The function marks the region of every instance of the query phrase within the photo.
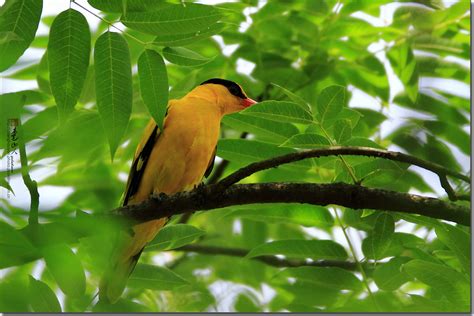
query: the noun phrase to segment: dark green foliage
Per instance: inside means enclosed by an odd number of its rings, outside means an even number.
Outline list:
[[[470,18],[468,1],[417,0],[413,1],[369,0],[272,0],[257,8],[260,1],[250,0],[209,5],[177,0],[92,0],[71,2],[71,8],[55,16],[41,17],[42,0],[7,0],[0,10],[0,69],[6,80],[15,80],[15,92],[0,94],[0,157],[17,157],[17,148],[9,143],[5,127],[8,119],[21,119],[31,176],[40,186],[39,225],[28,225],[28,201],[20,206],[2,193],[11,190],[20,197],[24,187],[11,180],[22,177],[20,165],[15,162],[13,170],[0,169],[0,312],[193,312],[216,311],[259,312],[466,312],[470,310],[470,231],[467,227],[419,215],[376,210],[297,204],[257,204],[236,206],[195,214],[184,225],[175,215],[145,249],[121,299],[114,305],[92,301],[113,252],[115,243],[130,225],[101,216],[119,206],[130,163],[146,123],[152,118],[161,126],[169,99],[180,98],[206,79],[223,78],[238,82],[249,96],[261,103],[224,118],[216,156],[229,161],[224,176],[250,163],[306,149],[334,146],[359,146],[400,151],[468,175],[470,150],[470,101],[465,92],[470,82]],[[385,159],[360,156],[336,156],[302,160],[253,174],[246,182],[343,182],[402,192],[425,194],[447,200],[436,176],[425,170]],[[123,33],[101,20],[95,30],[86,21],[95,17],[78,6],[95,7],[107,21],[124,23]],[[392,19],[381,19],[376,26],[358,16],[379,17],[392,2],[398,2]],[[456,194],[470,195],[470,185],[447,177]],[[50,32],[34,37],[40,22]],[[36,81],[37,87],[22,88],[21,81]],[[21,57],[29,46],[35,49],[28,57]],[[62,198],[57,202],[48,200],[49,193]],[[61,194],[58,188],[68,188],[69,194]],[[467,201],[454,202],[469,207]]]

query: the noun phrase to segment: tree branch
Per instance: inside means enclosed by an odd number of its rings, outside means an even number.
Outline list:
[[[470,178],[464,175],[448,169],[440,165],[423,160],[419,158],[398,152],[389,151],[366,147],[347,147],[334,146],[326,148],[321,148],[293,153],[253,163],[245,167],[238,170],[220,181],[219,184],[224,189],[257,172],[276,167],[283,164],[299,161],[304,159],[340,155],[346,155],[365,156],[381,158],[402,162],[418,166],[437,174],[440,178],[441,183],[443,187],[447,192],[449,197],[453,199],[453,192],[446,185],[445,179],[447,175],[460,179],[466,182],[470,183]]]
[[[235,184],[223,190],[219,183],[214,185],[201,186],[191,191],[178,193],[171,196],[160,194],[138,204],[129,205],[115,209],[113,213],[121,215],[139,222],[143,222],[199,210],[208,210],[235,205],[262,203],[301,203],[317,205],[326,205],[333,204],[356,209],[369,209],[400,212],[415,214],[451,221],[468,226],[470,225],[470,208],[443,201],[439,199],[410,194],[371,188],[343,183],[320,184],[304,183],[273,183],[251,184]]]
[[[24,136],[23,129],[19,120],[18,121],[17,131],[18,133],[18,148],[20,153],[21,171],[22,176],[24,183],[28,190],[30,194],[31,200],[30,205],[30,209],[28,221],[29,224],[32,225],[38,224],[38,218],[39,196],[38,189],[36,181],[32,180],[29,174],[28,161],[26,151],[26,145],[24,140]]]
[[[275,256],[259,256],[261,257],[249,258],[250,259],[254,259],[275,267],[297,267],[304,266],[327,267],[339,267],[345,269],[354,271],[357,267],[355,263],[348,261],[326,260],[314,261],[310,262],[303,260],[282,259]],[[193,252],[208,255],[222,255],[238,257],[244,257],[248,254],[249,250],[240,248],[229,248],[213,246],[209,246],[196,244],[191,244],[172,250],[176,251]],[[370,268],[369,266],[364,268]]]
[[[207,181],[206,184],[214,184],[218,182],[221,178],[224,173],[230,162],[227,160],[222,160],[216,167]],[[179,219],[179,223],[187,223],[192,215],[192,213],[186,213]],[[247,132],[243,132],[240,136],[241,140],[246,138],[248,134]]]

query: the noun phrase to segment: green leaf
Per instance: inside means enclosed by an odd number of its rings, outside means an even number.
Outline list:
[[[322,90],[318,98],[317,103],[317,107],[318,113],[316,117],[321,124],[325,125],[325,121],[333,119],[342,111],[346,101],[345,98],[345,87],[336,85],[332,85]]]
[[[307,111],[311,113],[311,105],[307,102],[301,97],[295,94],[289,90],[277,84],[273,83],[270,83],[274,86],[275,86],[281,90],[295,103],[299,105],[306,111]]]
[[[238,312],[244,312],[248,313],[251,312],[256,313],[260,311],[260,307],[258,305],[258,298],[254,297],[255,295],[250,292],[249,292],[245,294],[240,294],[236,300],[235,306],[235,310]]]
[[[333,260],[343,260],[347,259],[347,251],[339,244],[330,240],[280,240],[263,244],[252,249],[246,256],[250,258],[267,255],[283,255],[290,258],[302,258],[300,259],[310,258],[316,260],[320,259]]]
[[[334,123],[333,128],[333,135],[335,140],[337,144],[341,144],[346,141],[350,139],[352,135],[352,130],[351,126],[350,121],[349,121],[345,119],[341,119],[343,120],[338,120]]]
[[[381,149],[385,149],[383,147],[371,140],[367,138],[359,137],[354,137],[348,140],[343,143],[344,146],[352,146],[365,147],[369,147]]]
[[[174,47],[179,46],[184,46],[207,38],[214,35],[221,33],[225,28],[227,24],[221,23],[215,23],[202,30],[183,34],[172,34],[172,35],[164,33],[156,36],[153,42],[154,45]]]
[[[36,79],[39,89],[43,92],[52,95],[49,79],[49,75],[48,56],[48,51],[46,50],[41,59],[39,63],[37,68]]]
[[[440,289],[443,295],[454,304],[459,304],[461,308],[470,306],[470,283],[468,277],[453,269],[447,266],[421,260],[415,259],[403,265],[402,270],[409,274],[411,276],[428,285],[434,289]]]
[[[284,277],[293,277],[298,280],[308,282],[320,286],[338,290],[352,290],[359,291],[364,288],[362,282],[349,271],[335,267],[300,267],[296,268],[288,268],[277,274],[277,276]]]
[[[217,155],[222,158],[240,164],[238,165],[246,164],[270,158],[295,152],[293,149],[280,147],[272,144],[252,140],[234,139],[222,139],[218,141],[217,151]],[[302,168],[307,169],[312,166],[310,162],[306,160],[282,165],[281,168],[295,170],[295,168],[301,169]]]
[[[470,256],[471,250],[470,241],[471,239],[469,233],[463,230],[458,227],[446,224],[443,223],[435,227],[436,234],[443,244],[445,244],[448,248],[452,250],[460,262],[464,272],[469,273],[470,271]]]
[[[367,258],[380,259],[385,257],[392,241],[392,237],[394,233],[394,221],[393,217],[389,214],[384,212],[384,213],[378,215],[376,219],[374,229],[372,235],[368,238],[364,239],[362,246],[363,253]]]
[[[207,58],[193,51],[186,48],[180,47],[170,48],[172,47],[165,47],[163,50],[163,56],[170,62],[182,66],[194,67],[201,66],[211,61],[212,59]]]
[[[276,222],[289,223],[293,223],[310,227],[314,226],[319,227],[330,227],[334,224],[334,220],[330,213],[325,207],[301,204],[280,204],[264,205],[254,204],[251,206],[232,207],[237,209],[231,212],[228,216],[240,217],[268,223]]]
[[[263,101],[241,111],[240,114],[246,115],[250,115],[281,122],[290,122],[304,124],[309,124],[313,123],[312,114],[296,103],[285,101]]]
[[[469,122],[463,113],[449,99],[448,102],[442,101],[432,96],[420,92],[416,101],[417,102],[412,102],[406,95],[402,95],[396,96],[393,102],[408,109],[418,111],[422,113],[432,114],[435,115],[438,121],[447,122],[460,125],[468,124]]]
[[[172,290],[183,286],[189,284],[188,282],[177,274],[170,270],[165,268],[152,265],[144,264],[138,264],[130,277],[128,284],[130,287],[139,288],[143,288],[162,291],[165,290]]]
[[[84,84],[88,68],[91,45],[91,37],[89,28],[86,18],[79,12],[73,9],[69,9],[59,14],[55,19],[50,30],[50,36],[48,44],[48,61],[50,77],[51,90],[58,106],[59,122],[65,122],[69,114],[73,111],[74,107],[78,100]]]
[[[305,134],[299,134],[295,135],[279,146],[285,147],[300,148],[305,149],[309,149],[321,147],[326,147],[330,146],[329,141],[323,136],[318,134],[310,133]]]
[[[101,154],[107,149],[106,144],[106,139],[99,115],[97,111],[85,110],[78,110],[72,113],[68,123],[51,131],[45,139],[42,146],[38,152],[31,154],[28,158],[33,161],[41,159],[45,157],[61,156],[63,161],[69,165],[73,163],[83,162],[93,157],[97,157],[97,153]],[[56,107],[39,112],[41,116],[37,119],[35,117],[25,123],[26,134],[32,137],[37,133],[41,135],[49,130],[43,125],[47,121],[47,126],[55,124],[57,116]],[[31,121],[31,129],[26,129],[26,125]],[[104,179],[96,179],[100,182]],[[82,146],[86,143],[89,146]],[[81,129],[80,133],[76,132]]]
[[[30,276],[29,281],[29,291],[30,303],[32,308],[34,312],[46,312],[61,313],[61,307],[59,302],[55,294],[47,284]]]
[[[120,13],[124,12],[141,11],[156,10],[169,4],[163,1],[149,0],[88,0],[88,3],[93,7],[97,9],[105,12]]]
[[[138,31],[155,35],[168,34],[166,35],[187,34],[204,30],[219,20],[222,16],[218,9],[211,6],[196,4],[186,3],[186,5],[170,5],[157,11],[137,12],[128,12],[121,18],[121,22],[128,27]]]
[[[223,116],[222,122],[233,129],[243,132],[248,132],[260,137],[269,142],[280,144],[292,136],[298,133],[297,127],[290,123],[279,122],[257,117],[246,115],[242,115],[239,113],[235,113]]]
[[[185,245],[193,242],[206,233],[206,232],[191,225],[183,224],[175,224],[166,226],[160,230],[156,237],[146,246],[146,250],[151,250],[155,251],[160,250],[166,250],[178,248]]]
[[[405,43],[405,44],[396,46],[391,49],[387,54],[389,60],[396,73],[404,85],[408,96],[411,101],[415,102],[417,98],[418,92],[418,76],[417,63],[415,57],[411,48],[409,44]]]
[[[416,37],[415,37],[412,45],[413,49],[416,49],[436,53],[442,56],[447,56],[452,55],[466,59],[469,58],[469,45],[466,45],[458,41],[451,39],[439,37],[431,35],[421,35]]]
[[[471,146],[470,145],[470,133],[463,130],[461,126],[447,122],[443,121],[425,120],[412,120],[419,125],[424,127],[429,130],[432,134],[449,142],[458,147],[461,151],[467,155],[470,155]]]
[[[74,297],[78,297],[84,294],[86,286],[86,282],[84,270],[80,260],[66,244],[59,244],[43,248],[43,253],[46,264],[46,266],[53,276],[62,291],[67,295]]]
[[[13,266],[21,265],[36,259],[38,256],[38,251],[33,246],[28,239],[25,238],[25,236],[4,222],[0,222],[0,236],[2,236],[0,243],[0,269],[1,269]]]
[[[4,71],[14,64],[29,46],[33,40],[39,24],[43,4],[42,0],[7,0],[0,10],[0,72]]]
[[[140,90],[142,98],[149,112],[157,124],[160,130],[163,130],[163,122],[167,108],[168,102],[168,77],[166,67],[160,54],[153,50],[146,49],[140,56],[138,60],[138,73],[140,81]]]
[[[461,64],[447,61],[437,57],[426,57],[416,56],[417,67],[420,75],[427,77],[439,77],[449,79],[456,79],[462,81],[467,81],[469,77],[469,68]]]
[[[135,302],[131,300],[123,299],[123,298],[112,304],[104,301],[100,301],[92,307],[92,312],[97,313],[123,313],[126,311],[130,313],[144,313],[151,312],[154,310],[143,304]]]
[[[127,43],[119,33],[107,32],[99,37],[96,42],[94,55],[97,104],[100,116],[108,138],[111,156],[113,159],[114,154],[127,127],[132,105],[132,83],[130,55]]]
[[[404,271],[401,271],[401,266],[411,260],[410,258],[406,257],[393,257],[389,262],[378,265],[374,271],[373,278],[378,288],[387,291],[394,291],[407,282],[411,279]]]

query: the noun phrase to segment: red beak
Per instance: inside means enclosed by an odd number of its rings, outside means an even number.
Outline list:
[[[241,100],[241,104],[246,108],[252,105],[257,103],[258,102],[254,100],[249,98],[248,98]]]

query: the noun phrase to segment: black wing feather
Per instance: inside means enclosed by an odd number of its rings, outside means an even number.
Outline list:
[[[157,139],[158,133],[158,128],[156,125],[153,131],[147,141],[143,149],[133,162],[130,173],[124,200],[123,205],[127,205],[128,202],[131,196],[133,196],[138,190],[146,165]],[[137,168],[139,163],[141,163],[141,168]]]
[[[213,169],[214,165],[215,158],[216,154],[217,146],[216,147],[213,154],[206,170],[204,176],[206,178],[210,175]]]

